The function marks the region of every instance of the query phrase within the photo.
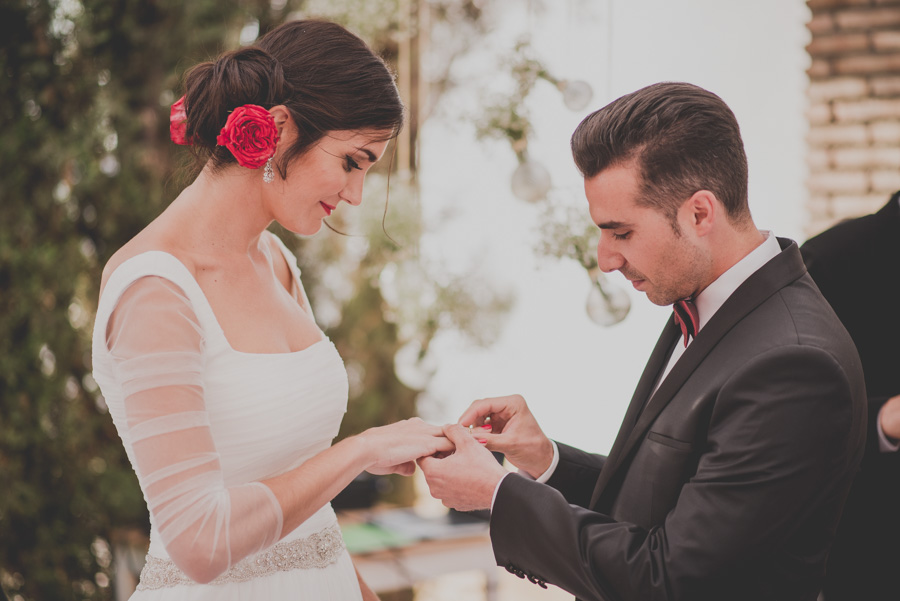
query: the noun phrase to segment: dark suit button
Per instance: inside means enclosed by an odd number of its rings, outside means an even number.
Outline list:
[[[507,564],[509,565],[504,566],[507,571],[514,574],[516,570],[512,564]]]
[[[546,589],[548,588],[544,580],[539,579],[537,584],[541,587],[541,588]]]
[[[538,580],[533,576],[530,574],[528,574],[527,577],[528,581],[534,584],[537,584]]]

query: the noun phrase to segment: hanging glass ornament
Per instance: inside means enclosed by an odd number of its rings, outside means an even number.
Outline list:
[[[512,175],[511,186],[514,195],[520,199],[529,202],[536,202],[545,198],[551,187],[551,179],[549,171],[541,164],[531,159],[526,159],[521,162]]]
[[[580,80],[564,80],[559,82],[558,86],[562,93],[564,103],[569,110],[577,111],[581,110],[588,106],[593,97],[593,91],[591,87],[587,82]]]
[[[593,282],[586,303],[586,310],[590,319],[601,326],[610,326],[622,322],[628,314],[631,306],[630,298],[626,290],[610,282],[599,269],[594,269],[588,272]]]

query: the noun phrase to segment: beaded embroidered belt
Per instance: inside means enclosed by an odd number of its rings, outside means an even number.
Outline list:
[[[278,543],[267,551],[241,561],[208,584],[215,585],[248,581],[262,576],[299,569],[323,568],[336,562],[346,547],[342,537],[340,527],[336,524],[304,538]],[[147,555],[146,562],[142,570],[137,590],[150,590],[170,587],[178,585],[192,585],[197,584],[183,573],[172,561]]]

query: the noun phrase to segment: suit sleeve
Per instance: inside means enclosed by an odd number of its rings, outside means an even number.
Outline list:
[[[561,492],[568,503],[584,507],[588,507],[594,490],[594,486],[598,479],[606,458],[605,456],[586,452],[564,444],[556,442],[560,454],[558,466],[546,483]]]
[[[675,505],[662,524],[648,530],[569,503],[558,490],[517,477],[507,477],[499,488],[491,519],[491,535],[497,564],[556,585],[584,600],[638,601],[728,597],[735,584],[727,581],[730,570],[743,561],[757,561],[782,545],[812,508],[843,501],[847,463],[858,459],[859,414],[852,410],[851,384],[840,364],[830,354],[815,348],[798,346],[776,349],[759,356],[736,371],[717,392],[707,436],[696,472],[685,483]]]

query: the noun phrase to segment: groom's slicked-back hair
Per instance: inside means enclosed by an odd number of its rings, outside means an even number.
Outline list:
[[[690,83],[665,82],[651,85],[621,97],[586,117],[573,132],[571,146],[576,166],[587,180],[608,168],[632,162],[639,168],[641,178],[639,203],[660,210],[674,224],[678,208],[698,190],[710,190],[722,202],[732,223],[749,222],[747,161],[737,121],[732,111],[717,95]]]

